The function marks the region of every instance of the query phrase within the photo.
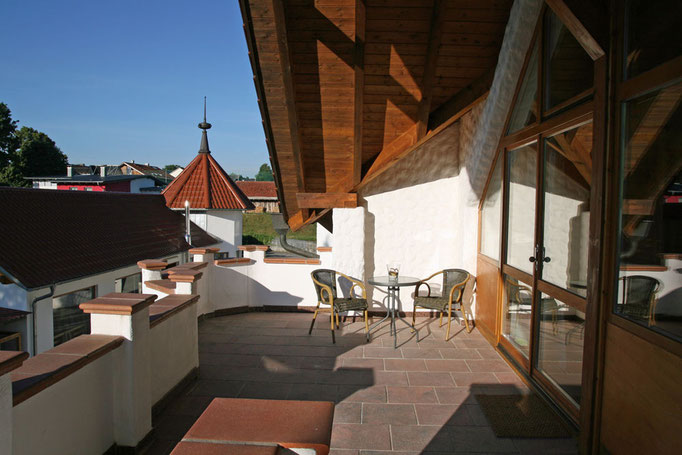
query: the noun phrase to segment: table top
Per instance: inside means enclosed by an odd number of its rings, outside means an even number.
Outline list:
[[[418,284],[421,280],[419,278],[407,276],[400,275],[396,278],[387,276],[378,276],[369,278],[368,283],[374,285],[379,286],[396,287],[409,286]]]

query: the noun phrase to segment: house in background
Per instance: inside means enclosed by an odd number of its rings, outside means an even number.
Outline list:
[[[235,182],[238,186],[253,204],[255,207],[254,212],[280,213],[277,191],[274,181],[242,181],[240,180]]]
[[[103,192],[125,192],[129,193],[152,192],[160,192],[164,184],[161,180],[155,177],[143,174],[127,175],[122,174],[118,166],[104,165],[100,166],[68,165],[66,176],[25,177],[28,180],[32,180],[33,188],[42,189],[48,189]]]
[[[253,210],[254,206],[247,197],[212,156],[208,144],[207,131],[211,126],[206,120],[204,115],[204,121],[198,125],[202,132],[202,137],[198,154],[170,184],[162,192],[168,207],[175,210],[184,210],[189,203],[191,220],[208,233],[220,241],[218,246],[222,252],[228,252],[231,257],[236,257],[237,247],[242,243],[242,212],[248,210]]]
[[[173,178],[173,176],[162,169],[158,167],[150,165],[149,163],[137,163],[133,160],[130,162],[124,162],[118,167],[123,175],[147,175],[155,178],[162,182],[164,185],[169,183]]]
[[[175,178],[180,175],[180,173],[185,169],[181,167],[178,167],[171,171],[170,174],[173,178]]]
[[[34,355],[84,333],[89,333],[89,316],[78,309],[78,304],[111,292],[139,292],[141,278],[137,262],[146,259],[164,259],[170,264],[187,262],[187,252],[191,247],[185,240],[185,221],[183,216],[167,208],[162,197],[158,195],[57,191],[46,191],[18,188],[0,188],[0,203],[5,221],[0,226],[0,331],[20,335],[23,349]],[[193,246],[201,247],[215,244],[216,240],[192,223],[191,232]]]

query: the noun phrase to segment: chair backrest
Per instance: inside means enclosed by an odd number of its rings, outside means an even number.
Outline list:
[[[520,305],[531,305],[532,301],[532,290],[526,285],[521,283],[515,278],[506,275],[505,280],[505,289],[508,302]]]
[[[649,305],[655,292],[657,291],[659,285],[659,281],[653,277],[640,275],[623,276],[623,293],[624,295],[623,304]]]
[[[469,279],[470,275],[466,270],[460,269],[444,269],[443,272],[443,279],[442,296],[447,298],[451,291],[454,286],[463,282]],[[458,295],[454,295],[453,298],[454,301],[459,301],[462,295],[462,289],[460,289]]]
[[[334,270],[328,269],[317,269],[310,273],[316,281],[313,281],[318,299],[322,300],[321,299],[322,294],[321,293],[323,288],[317,283],[318,282],[324,285],[329,286],[332,290],[332,297],[333,299],[337,298],[336,273]]]

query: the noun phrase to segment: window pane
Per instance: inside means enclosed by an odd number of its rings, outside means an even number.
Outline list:
[[[537,85],[538,63],[538,45],[536,41],[533,45],[532,52],[528,62],[521,87],[520,87],[510,119],[507,134],[513,133],[535,122],[538,118],[537,111]]]
[[[543,238],[544,254],[551,261],[543,263],[542,279],[585,297],[587,284],[587,265],[589,241],[589,224],[590,216],[589,205],[592,162],[591,154],[592,144],[592,124],[588,123],[556,135],[545,140],[543,189],[544,205]]]
[[[569,31],[548,7],[545,19],[545,27],[544,56],[546,81],[544,93],[545,93],[544,108],[547,110],[578,95],[593,86],[593,61]]]
[[[533,264],[529,261],[529,257],[534,256],[534,250],[536,179],[536,144],[530,145],[508,152],[508,189],[509,199],[508,204],[507,263],[529,274],[533,274]]]
[[[623,155],[621,172],[622,192],[618,294],[615,303],[614,312],[637,323],[682,341],[682,275],[679,271],[682,267],[682,201],[682,114],[680,107],[682,83],[678,83],[624,103],[623,115]]]
[[[56,346],[80,335],[90,333],[90,315],[85,313],[77,306],[94,298],[94,287],[77,291],[57,297],[53,298],[53,317],[54,345]]]
[[[624,74],[625,79],[636,76],[682,54],[682,9],[678,0],[660,0],[654,3],[642,0],[631,0],[627,2],[625,17]]]
[[[576,404],[580,404],[585,314],[542,292],[540,302],[538,341],[538,370],[542,372],[571,398]]]
[[[116,280],[116,284],[115,289],[117,289],[117,292],[128,293],[141,293],[141,273],[137,273],[132,275],[125,277]]]
[[[501,154],[498,158],[492,173],[482,208],[481,219],[481,253],[495,260],[499,260],[501,225],[502,180],[502,157]]]
[[[533,294],[530,286],[521,282],[510,276],[504,275],[505,281],[504,304],[503,315],[504,313],[502,332],[504,337],[509,341],[527,358],[529,357],[530,335],[530,327],[532,311],[532,298]]]

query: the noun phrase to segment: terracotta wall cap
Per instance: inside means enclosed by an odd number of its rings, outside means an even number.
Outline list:
[[[19,351],[0,351],[0,377],[7,373],[18,368],[22,365],[23,361],[27,359],[29,355],[27,352]]]
[[[332,247],[327,246],[323,246],[321,247],[317,247],[317,251],[320,252],[330,252],[332,251]]]
[[[200,262],[190,262],[176,266],[166,270],[167,274],[172,274],[177,273],[181,271],[188,270],[199,270],[204,268],[209,264],[205,260]]]
[[[216,260],[215,259],[214,264],[218,266],[228,266],[239,265],[250,264],[254,261],[248,258],[231,258],[229,259],[224,259]]]
[[[130,315],[140,311],[147,307],[158,297],[154,294],[114,293],[110,293],[79,305],[80,309],[89,314],[103,314]]]
[[[193,248],[189,250],[189,254],[195,255],[196,254],[206,254],[215,253],[219,252],[219,248]]]
[[[239,250],[252,252],[253,251],[267,251],[269,247],[266,245],[241,245],[237,247]]]
[[[196,282],[202,277],[203,273],[196,270],[190,269],[184,269],[186,270],[181,270],[169,275],[169,280],[175,283],[179,282],[192,283]]]
[[[139,268],[149,270],[164,270],[167,266],[167,262],[165,261],[148,259],[150,260],[146,260],[138,261],[137,264]]]
[[[321,264],[321,260],[314,258],[265,258],[264,261],[265,263],[274,264],[308,264],[317,265]]]
[[[168,318],[195,303],[199,300],[200,296],[196,294],[190,294],[188,295],[170,295],[155,302],[150,306],[150,328],[154,327]]]

